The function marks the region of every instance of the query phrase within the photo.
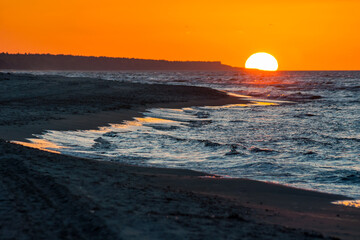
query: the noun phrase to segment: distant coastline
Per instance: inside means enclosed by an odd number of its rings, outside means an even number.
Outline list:
[[[147,59],[125,58],[100,57],[88,56],[61,55],[45,54],[16,54],[0,53],[0,69],[3,70],[72,70],[95,71],[108,71],[131,70],[220,70],[224,71],[229,70],[238,70],[239,68],[223,64],[219,61],[178,61],[156,60]]]

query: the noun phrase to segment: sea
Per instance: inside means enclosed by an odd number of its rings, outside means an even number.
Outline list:
[[[73,131],[47,131],[41,135],[36,135],[31,141],[44,141],[52,143],[47,148],[68,155],[146,166],[191,169],[218,175],[228,178],[246,178],[283,184],[296,187],[343,195],[360,199],[360,71],[280,71],[276,72],[218,71],[135,71],[110,72],[47,71],[30,73],[34,74],[59,75],[70,77],[85,77],[153,84],[157,83],[179,85],[205,86],[250,100],[248,104],[193,107],[178,109],[152,108],[144,112],[144,116],[128,121],[116,123],[95,130]]]

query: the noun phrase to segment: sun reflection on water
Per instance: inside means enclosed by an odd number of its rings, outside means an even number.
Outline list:
[[[141,123],[173,123],[176,122],[171,120],[159,118],[149,117],[146,117],[142,118],[135,118],[135,120]]]
[[[334,204],[341,205],[351,207],[360,208],[360,200],[346,200],[342,201],[338,201],[332,203]]]
[[[206,106],[207,108],[214,109],[223,109],[228,108],[241,107],[258,106],[275,106],[280,104],[273,102],[256,101],[252,101],[248,103],[234,104],[230,104],[222,106]]]
[[[60,152],[52,149],[61,149],[65,148],[65,147],[57,145],[55,143],[42,139],[37,139],[33,138],[35,139],[27,139],[32,142],[29,142],[13,141],[13,143],[28,147],[29,147],[45,151],[53,153],[60,154]]]

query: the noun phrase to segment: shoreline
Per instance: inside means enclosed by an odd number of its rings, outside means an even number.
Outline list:
[[[138,107],[131,109],[121,109],[110,111],[104,111],[80,115],[72,114],[74,115],[64,115],[62,119],[55,119],[27,124],[23,126],[0,126],[0,134],[4,140],[15,141],[27,141],[27,138],[31,138],[35,134],[40,134],[45,131],[50,130],[68,131],[75,130],[95,130],[101,127],[105,127],[111,124],[120,124],[124,121],[131,120],[136,117],[144,117],[143,113],[147,111],[147,109],[154,108],[182,108],[194,106],[221,106],[229,104],[243,104],[249,102],[248,100],[236,99],[229,99],[192,101],[184,102],[174,102],[162,104],[149,104],[145,106]],[[87,120],[91,117],[91,121]]]
[[[31,219],[32,223],[17,222],[8,219],[5,228],[0,228],[0,237],[13,229],[13,234],[21,228],[19,224],[30,224],[29,229],[33,228],[32,236],[40,238],[50,234],[45,226],[34,226],[48,213],[57,220],[49,220],[48,229],[54,229],[58,235],[66,226],[64,219],[73,223],[74,232],[84,236],[87,234],[83,222],[90,224],[97,231],[91,233],[103,239],[134,238],[149,234],[150,238],[172,237],[176,236],[180,238],[195,234],[201,238],[213,236],[235,238],[253,236],[253,239],[275,236],[279,239],[320,239],[332,236],[344,239],[357,239],[360,235],[360,209],[331,204],[332,201],[351,199],[344,196],[300,189],[277,184],[238,178],[219,178],[214,175],[183,169],[159,168],[134,166],[117,163],[92,160],[53,154],[5,142],[0,140],[1,172],[4,192],[15,199],[15,207],[6,207],[7,211],[11,211],[20,219]],[[194,88],[198,90],[205,89],[204,99],[196,98],[188,102],[175,101],[169,104],[163,102],[143,103],[123,108],[80,115],[76,114],[63,114],[60,119],[37,120],[31,120],[22,125],[0,125],[0,137],[9,140],[10,135],[20,139],[25,139],[31,131],[40,132],[51,127],[62,129],[96,128],[100,125],[114,121],[129,120],[151,107],[188,107],[186,106],[232,103],[244,103],[243,100],[223,96],[214,94],[212,100],[206,100],[206,88]],[[29,198],[28,194],[38,201],[25,200],[25,204],[20,202],[21,197]],[[10,206],[12,202],[4,195],[0,205],[6,203]],[[27,231],[19,231],[18,236],[27,236]],[[70,212],[74,212],[74,219],[69,220]],[[0,223],[5,223],[6,216],[2,216]],[[67,202],[71,202],[76,207],[67,206]],[[152,234],[148,228],[157,230]],[[54,216],[54,211],[61,216]],[[176,234],[170,229],[177,229]],[[24,104],[20,109],[28,106]],[[234,232],[232,236],[229,229]]]

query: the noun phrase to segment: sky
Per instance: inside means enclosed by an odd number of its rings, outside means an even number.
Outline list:
[[[234,66],[243,67],[247,58],[252,54],[258,52],[266,52],[275,56],[279,63],[279,70],[360,70],[360,19],[359,14],[360,0],[259,0],[255,1],[229,0],[215,1],[191,0],[171,1],[151,0],[126,1],[120,0],[31,0],[0,0],[0,52],[19,53],[44,53],[155,59],[217,61]]]

